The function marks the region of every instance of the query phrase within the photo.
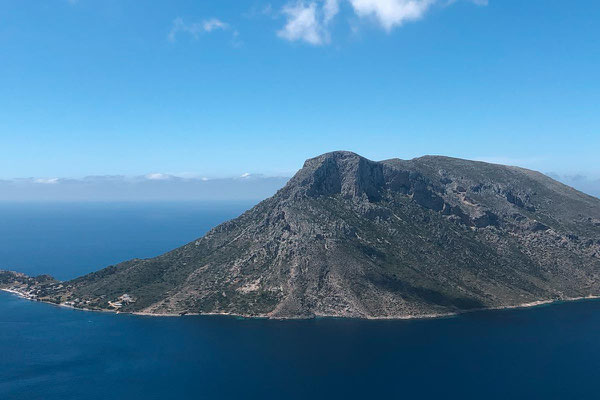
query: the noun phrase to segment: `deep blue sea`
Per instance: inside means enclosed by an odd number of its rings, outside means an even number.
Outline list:
[[[0,292],[0,400],[13,399],[353,399],[592,399],[600,397],[600,301],[566,303],[522,310],[488,311],[441,319],[401,321],[374,321],[331,319],[296,321],[247,320],[225,317],[147,317],[78,311],[25,300]],[[198,237],[215,224],[239,214],[252,204],[169,203],[123,204],[0,204],[0,268],[8,267],[30,273],[50,273],[64,280],[128,258],[153,256]]]

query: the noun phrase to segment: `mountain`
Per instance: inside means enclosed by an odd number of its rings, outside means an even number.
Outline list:
[[[600,295],[600,200],[577,191],[533,170],[438,156],[427,156],[410,160],[394,159],[374,162],[353,153],[339,151],[307,160],[301,170],[277,193],[235,219],[215,227],[202,238],[155,258],[130,260],[63,283],[46,276],[34,278],[6,271],[0,274],[0,286],[35,299],[89,309],[158,314],[214,313],[283,318],[330,316],[378,318],[399,318],[441,315],[485,308],[512,307],[538,302]]]

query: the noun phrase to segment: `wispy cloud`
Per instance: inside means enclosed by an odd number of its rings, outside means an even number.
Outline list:
[[[339,0],[325,0],[323,7],[324,16],[323,17],[324,23],[327,23],[333,19],[339,12]]]
[[[149,180],[167,180],[173,178],[173,176],[169,174],[159,173],[151,173],[146,175],[145,174],[145,178]]]
[[[303,1],[298,2],[284,6],[282,12],[285,16],[287,21],[284,27],[277,32],[278,36],[289,41],[302,41],[314,45],[319,45],[328,41],[327,35],[324,29],[323,24],[317,14],[317,4],[314,2],[307,3]]]
[[[59,182],[59,178],[39,178],[34,180],[35,183],[44,184],[56,184]]]
[[[314,45],[322,45],[330,42],[329,24],[339,14],[341,3],[347,2],[356,16],[362,19],[373,20],[385,30],[389,32],[394,28],[401,26],[405,23],[422,19],[430,9],[437,4],[448,6],[461,0],[315,0],[310,1],[302,0],[297,0],[285,4],[280,13],[286,17],[286,25],[277,32],[278,36],[289,41],[302,41]],[[481,6],[487,5],[489,0],[463,0]]]
[[[175,41],[178,34],[183,33],[191,35],[194,39],[198,39],[201,34],[208,33],[219,30],[227,30],[231,29],[230,25],[216,18],[211,18],[200,22],[186,23],[180,16],[174,20],[171,30],[168,35],[168,39],[173,42]]]
[[[214,18],[203,22],[203,27],[204,31],[208,32],[212,32],[214,30],[225,30],[229,28],[229,25],[215,18]]]

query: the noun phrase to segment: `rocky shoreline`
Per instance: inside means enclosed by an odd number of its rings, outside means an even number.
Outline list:
[[[61,303],[56,303],[39,299],[31,296],[26,292],[21,291],[9,288],[0,288],[0,290],[17,296],[23,299],[81,311],[110,313],[117,314],[125,314],[138,316],[161,317],[204,316],[214,316],[233,317],[247,319],[260,319],[279,320],[283,321],[290,320],[305,320],[317,318],[346,319],[354,319],[379,321],[386,320],[393,321],[423,319],[447,318],[475,312],[533,308],[548,305],[559,304],[567,302],[573,302],[600,299],[600,295],[591,295],[579,297],[540,300],[516,305],[511,305],[495,307],[489,307],[448,313],[413,315],[378,317],[362,317],[339,315],[317,315],[302,317],[283,317],[264,315],[247,315],[232,313],[181,313],[177,314],[161,313],[139,312],[124,312],[117,309],[94,309],[77,307],[69,304]]]

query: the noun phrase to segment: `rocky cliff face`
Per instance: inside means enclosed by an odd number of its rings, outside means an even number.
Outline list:
[[[228,313],[249,316],[289,317],[340,316],[380,318],[437,315],[483,308],[514,306],[532,302],[600,295],[600,200],[561,184],[540,173],[519,168],[441,157],[428,156],[410,160],[396,159],[374,162],[349,152],[332,152],[306,161],[304,166],[279,192],[232,221],[219,225],[200,239],[153,259],[128,261],[65,283],[44,279],[44,290],[34,281],[0,276],[0,285],[25,292],[38,288],[37,299],[87,308],[163,314],[203,313]]]

